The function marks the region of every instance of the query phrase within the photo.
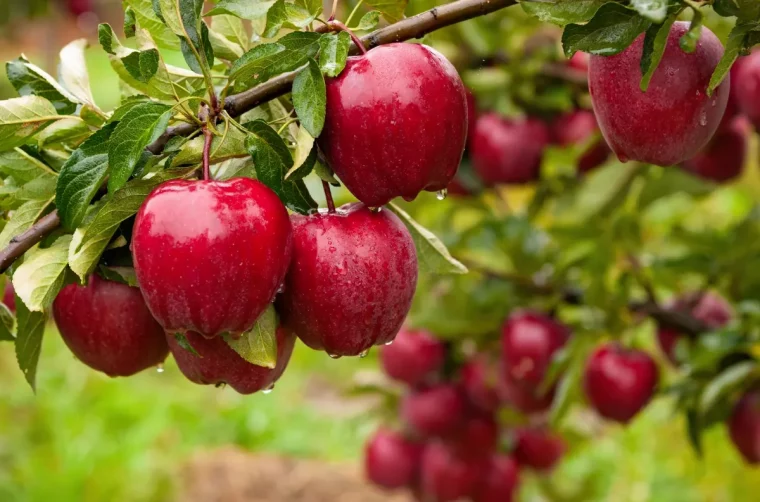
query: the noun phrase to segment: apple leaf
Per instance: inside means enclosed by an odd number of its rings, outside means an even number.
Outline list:
[[[379,22],[380,12],[376,10],[372,10],[374,11],[367,12],[360,20],[358,24],[354,29],[354,31],[369,31],[374,30]]]
[[[728,37],[723,55],[712,75],[708,88],[708,93],[711,94],[724,80],[729,73],[733,65],[748,44],[748,37],[752,30],[756,29],[760,30],[760,24],[756,23],[749,23],[737,22]]]
[[[149,32],[159,47],[171,50],[179,50],[179,40],[157,16],[153,8],[152,0],[122,0],[124,5],[128,6],[133,10],[138,26]]]
[[[226,133],[213,138],[210,153],[210,163],[213,165],[230,159],[242,157],[247,157],[248,153],[245,145],[246,135],[236,127],[230,126]],[[201,163],[204,143],[204,137],[200,136],[185,143],[172,161],[172,166],[182,166],[197,165]]]
[[[57,115],[57,111],[52,103],[46,99],[36,96],[24,96],[16,98],[0,101],[0,150],[8,150],[25,144],[27,140],[55,121],[66,117]]]
[[[256,178],[255,168],[251,157],[246,154],[246,158],[236,158],[230,159],[212,166],[211,173],[213,179],[221,181],[227,180],[237,177]]]
[[[108,186],[109,192],[113,192],[121,188],[128,181],[141,158],[146,146],[156,140],[165,131],[174,111],[170,106],[158,103],[145,103],[136,106],[127,113],[118,124],[110,137],[108,154],[109,174]]]
[[[130,267],[122,267],[114,266],[108,267],[101,264],[97,269],[97,273],[102,277],[107,280],[127,285],[131,287],[139,287],[134,268]]]
[[[88,47],[88,43],[86,39],[78,39],[66,45],[60,52],[60,59],[62,63],[59,70],[62,83],[69,92],[75,96],[78,102],[89,105],[95,109],[99,110],[96,105],[92,94],[88,72],[85,59],[85,51]]]
[[[250,38],[241,19],[233,15],[221,14],[223,15],[216,15],[212,20],[212,31],[223,37],[232,43],[242,48],[245,53],[250,47]]]
[[[16,294],[24,303],[30,311],[40,312],[49,307],[64,284],[65,273],[68,262],[68,250],[72,239],[72,235],[62,235],[49,248],[36,247],[26,253],[24,262],[16,269],[13,275],[13,283]]]
[[[9,244],[12,238],[22,233],[34,224],[53,200],[48,200],[43,201],[39,200],[31,200],[23,204],[14,211],[10,219],[0,233],[0,247],[4,248]]]
[[[0,172],[6,176],[11,177],[19,184],[23,184],[44,175],[55,174],[55,172],[41,161],[19,148],[0,153]]]
[[[293,105],[302,126],[314,137],[319,137],[324,126],[326,111],[326,87],[324,78],[317,63],[313,59],[309,59],[307,67],[300,71],[293,82],[292,93]]]
[[[367,0],[366,3],[375,10],[379,11],[386,20],[391,23],[395,23],[399,21],[404,17],[404,13],[408,4],[408,0]]]
[[[133,8],[125,4],[124,17],[123,28],[124,34],[126,38],[131,38],[135,36],[137,27],[137,18],[135,12]]]
[[[235,61],[243,55],[245,51],[241,45],[230,40],[221,34],[213,30],[209,30],[208,33],[210,44],[216,57],[230,61]],[[221,16],[224,17],[232,17],[230,16]]]
[[[350,35],[346,32],[341,31],[337,34],[332,34],[326,35],[320,38],[319,65],[321,71],[326,75],[330,77],[336,77],[342,72],[345,66],[351,41]]]
[[[608,0],[522,0],[520,4],[524,11],[530,15],[537,17],[540,21],[562,26],[573,23],[583,23],[589,21],[596,13]]]
[[[38,148],[43,148],[50,145],[60,144],[64,144],[69,147],[77,145],[92,133],[87,123],[79,117],[73,117],[56,121],[37,135],[37,144]]]
[[[420,270],[433,274],[466,274],[468,271],[467,267],[453,257],[443,243],[434,234],[414,220],[409,214],[395,204],[391,203],[387,206],[405,223],[414,241],[417,252],[417,257]]]
[[[672,25],[677,19],[677,15],[671,15],[661,24],[654,24],[646,31],[641,62],[642,77],[640,85],[641,90],[646,92],[653,76],[664,54],[668,38]]]
[[[214,8],[207,12],[206,16],[217,16],[225,14],[229,14],[236,17],[249,20],[256,20],[265,16],[271,7],[275,4],[275,0],[221,0]]]
[[[15,341],[15,337],[13,334],[15,326],[15,318],[9,307],[0,301],[0,341]]]
[[[147,83],[155,76],[158,71],[160,62],[160,55],[157,49],[149,49],[144,51],[136,51],[129,54],[122,58],[122,63],[131,76],[140,82]]]
[[[299,180],[304,178],[313,170],[317,157],[317,150],[314,137],[310,135],[308,131],[301,125],[298,129],[296,140],[296,147],[294,155],[293,165],[285,176],[285,180]]]
[[[178,345],[185,350],[198,357],[202,357],[194,348],[189,341],[184,333],[175,333],[169,336],[174,336],[176,340]]]
[[[748,361],[736,364],[726,369],[706,385],[700,397],[699,402],[698,410],[701,416],[708,416],[716,405],[722,400],[727,398],[736,391],[741,389],[746,382],[751,381],[753,375],[760,374],[760,367],[756,361]]]
[[[61,221],[65,228],[72,230],[81,224],[89,204],[106,178],[108,167],[109,140],[118,123],[110,123],[94,134],[76,150],[62,168],[58,180],[56,191],[56,204]]]
[[[18,326],[15,347],[16,357],[20,368],[32,390],[36,392],[36,374],[47,316],[45,313],[41,312],[30,311],[17,295],[15,300]]]
[[[25,184],[15,192],[15,197],[20,201],[49,201],[54,195],[57,182],[57,176],[49,174],[45,174]]]
[[[319,10],[310,10],[305,6],[293,3],[288,3],[283,0],[277,0],[269,9],[267,14],[266,25],[263,34],[264,38],[274,38],[283,27],[294,29],[301,29],[307,27],[310,23],[314,21],[319,13]]]
[[[12,85],[21,96],[38,96],[46,99],[53,104],[57,113],[66,114],[71,114],[75,112],[77,105],[76,98],[63,88],[48,74],[43,70],[22,57],[6,63],[6,71],[8,79]]]
[[[639,14],[655,23],[661,23],[666,19],[668,12],[668,0],[631,0],[631,5]]]
[[[277,361],[277,337],[276,333],[278,324],[277,317],[274,307],[270,305],[259,318],[253,328],[236,340],[227,334],[224,338],[228,345],[241,357],[249,363],[271,369],[275,368]]]
[[[571,57],[575,52],[580,51],[606,56],[618,54],[628,47],[638,36],[649,28],[651,22],[638,14],[637,12],[617,3],[607,3],[601,7],[587,24],[571,24],[566,26],[562,38],[563,49],[567,57]]]

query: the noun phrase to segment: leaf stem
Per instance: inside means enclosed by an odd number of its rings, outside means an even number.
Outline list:
[[[331,190],[329,183],[323,180],[322,183],[328,209],[328,213],[332,214],[336,212],[334,201],[332,197]]]
[[[349,25],[353,17],[356,13],[361,5],[363,4],[363,0],[359,0],[352,11],[351,12],[345,22],[346,25]]]
[[[360,50],[362,54],[366,54],[367,50],[364,45],[360,38],[353,33],[347,26],[339,21],[332,20],[327,23],[327,27],[329,31],[343,31],[349,34],[354,44]]]

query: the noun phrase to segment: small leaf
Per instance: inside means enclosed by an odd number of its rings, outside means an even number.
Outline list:
[[[147,83],[155,76],[158,71],[160,62],[160,55],[157,49],[150,49],[145,51],[136,51],[129,54],[121,59],[124,66],[131,76],[140,82]]]
[[[300,121],[302,126],[315,138],[321,134],[324,125],[326,112],[326,87],[324,79],[319,67],[313,59],[309,59],[308,64],[296,77],[293,83],[292,92],[293,105]]]
[[[610,210],[622,204],[631,186],[631,181],[641,172],[642,166],[632,162],[626,164],[612,163],[595,170],[586,176],[586,180],[576,195],[572,210],[566,214],[576,222],[583,221],[601,215],[608,214]]]
[[[70,114],[74,112],[77,106],[76,99],[56,82],[53,78],[41,69],[22,57],[6,63],[6,72],[9,80],[20,96],[38,96],[46,99],[52,103],[59,114]]]
[[[153,8],[152,0],[122,0],[124,5],[129,6],[134,12],[137,24],[141,28],[148,31],[159,47],[172,50],[179,50],[179,40],[157,16]]]
[[[723,55],[712,75],[708,88],[708,93],[711,94],[724,80],[742,51],[748,46],[748,35],[753,28],[757,29],[759,25],[737,22],[728,37]]]
[[[125,10],[123,28],[124,34],[126,38],[130,38],[134,37],[136,33],[136,29],[137,21],[135,12],[133,8],[128,5]]]
[[[261,18],[266,15],[270,8],[275,4],[275,0],[220,0],[216,6],[205,15],[210,16],[217,16],[221,14],[230,14],[239,18],[250,20],[256,20]]]
[[[301,29],[306,27],[315,20],[319,12],[311,12],[302,6],[294,3],[288,3],[283,0],[277,0],[269,9],[267,16],[266,24],[263,35],[266,38],[274,38],[283,27],[294,29]]]
[[[411,216],[395,204],[391,203],[387,206],[405,223],[415,243],[420,270],[433,274],[464,274],[468,273],[467,267],[453,257],[443,243],[434,234],[414,220]]]
[[[288,171],[285,177],[286,180],[297,180],[302,179],[310,173],[314,166],[317,156],[317,149],[315,146],[315,140],[303,126],[300,126],[296,138],[296,147],[293,164],[292,168]]]
[[[52,202],[52,198],[46,201],[32,200],[26,202],[16,209],[0,234],[0,248],[5,248],[10,242],[12,238],[21,234],[27,230],[37,221],[47,207]]]
[[[223,337],[227,343],[238,355],[249,363],[271,369],[275,368],[277,361],[277,316],[274,307],[270,305],[265,312],[261,315],[252,329],[244,334],[237,340],[229,336]]]
[[[15,341],[15,337],[13,334],[15,326],[15,317],[8,307],[5,303],[0,302],[0,341]]]
[[[33,157],[23,150],[19,148],[0,153],[0,172],[6,176],[14,178],[20,185],[44,175],[55,174],[53,170],[37,158]]]
[[[380,12],[376,10],[372,10],[374,11],[367,12],[360,20],[358,24],[354,29],[354,31],[370,31],[375,29],[379,22],[380,16]]]
[[[570,367],[567,372],[561,379],[558,385],[549,415],[550,424],[554,427],[558,427],[567,415],[571,408],[573,403],[581,400],[581,381],[583,373],[583,365],[580,361],[576,360]]]
[[[246,53],[234,63],[230,71],[230,79],[235,80],[238,87],[249,87],[258,83],[268,80],[272,77],[282,73],[295,70],[306,64],[309,58],[315,55],[319,49],[319,41],[322,35],[310,32],[296,32],[284,36],[275,43],[258,45]]]
[[[342,72],[345,66],[351,41],[350,35],[346,32],[341,31],[340,33],[327,35],[320,38],[319,65],[321,71],[326,75],[330,77],[336,77]]]
[[[135,271],[133,267],[118,267],[114,266],[110,267],[100,265],[97,269],[98,274],[105,279],[111,281],[127,285],[131,287],[139,287]]]
[[[520,4],[525,12],[537,18],[543,22],[552,23],[561,26],[573,23],[584,23],[590,20],[607,0],[522,0]]]
[[[29,311],[18,296],[16,296],[15,305],[16,303],[17,321],[18,327],[15,348],[17,362],[32,390],[36,392],[36,373],[40,355],[43,335],[47,318],[46,313]]]
[[[314,171],[321,180],[325,181],[333,186],[337,187],[341,186],[340,183],[335,176],[333,171],[326,165],[319,161],[315,163]]]
[[[668,8],[668,0],[631,0],[631,5],[639,14],[655,23],[662,23],[667,16]]]
[[[135,107],[127,113],[117,125],[111,136],[109,145],[108,160],[110,170],[108,185],[109,192],[115,191],[122,187],[129,180],[142,156],[146,146],[155,141],[166,129],[173,112],[171,107],[157,103],[145,103]]]
[[[226,134],[215,136],[212,141],[210,161],[212,165],[232,159],[243,157],[248,157],[248,152],[245,145],[246,134],[240,131],[238,128],[230,126]],[[172,166],[188,166],[201,164],[202,156],[202,152],[204,144],[204,137],[200,136],[191,140],[184,144],[179,152],[172,162]]]
[[[212,49],[216,57],[230,61],[235,61],[243,55],[245,51],[243,47],[227,38],[214,30],[209,30],[208,34]],[[231,17],[229,16],[220,16],[223,17]]]
[[[68,262],[68,250],[72,239],[72,235],[63,235],[56,240],[51,247],[45,248],[36,247],[26,253],[24,261],[15,271],[13,275],[13,285],[17,296],[22,299],[25,306],[31,311],[41,312],[50,306],[64,284],[65,273]]]
[[[8,150],[24,144],[33,136],[49,125],[54,121],[65,118],[65,116],[58,116],[55,108],[51,102],[43,98],[35,96],[25,96],[8,100],[0,101],[0,150]]]
[[[646,31],[641,62],[642,77],[640,87],[643,92],[647,90],[654,73],[658,67],[664,54],[668,38],[672,25],[677,19],[677,15],[672,15],[665,20],[662,24],[654,24]]]
[[[91,131],[86,122],[80,118],[76,117],[72,117],[54,122],[37,135],[37,146],[41,149],[47,146],[58,144],[65,144],[65,146],[70,147],[77,145],[83,140],[91,135]]]
[[[382,16],[390,23],[395,23],[399,21],[404,17],[404,13],[408,4],[408,0],[366,0],[367,5],[381,12]]]
[[[702,416],[707,416],[720,400],[729,398],[731,394],[742,388],[745,383],[750,380],[753,374],[757,374],[759,369],[757,362],[753,361],[746,361],[732,366],[725,370],[706,385],[700,397],[698,410]]]
[[[72,42],[65,46],[60,52],[60,58],[62,62],[60,66],[60,73],[61,79],[65,87],[83,104],[87,104],[96,109],[95,101],[92,95],[88,71],[86,66],[85,53],[88,43],[86,39],[80,39]]]
[[[693,449],[697,456],[701,458],[703,456],[702,437],[703,428],[698,413],[694,410],[687,410],[686,415],[687,436]]]
[[[562,38],[563,48],[567,57],[571,57],[575,52],[580,51],[607,56],[618,54],[628,47],[638,36],[649,28],[652,22],[640,16],[636,12],[617,3],[606,3],[596,13],[589,23],[583,25],[571,24],[565,28]]]
[[[15,195],[18,200],[29,201],[49,201],[54,195],[57,182],[57,176],[48,174],[39,177],[23,185],[16,191]]]
[[[176,340],[178,345],[185,350],[198,357],[202,357],[192,346],[187,338],[184,333],[176,333],[172,336],[174,336]]]
[[[212,31],[222,36],[237,46],[241,47],[245,53],[250,47],[250,38],[241,19],[232,15],[225,15],[216,15],[212,20]]]

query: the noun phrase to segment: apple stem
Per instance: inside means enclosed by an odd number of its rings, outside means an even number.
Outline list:
[[[328,20],[328,22],[330,22],[334,21],[336,15],[338,0],[333,0],[331,14]]]
[[[367,53],[367,50],[362,42],[346,25],[339,21],[334,20],[330,20],[327,24],[329,31],[343,31],[349,34],[353,42],[361,52],[363,55]]]
[[[203,172],[203,180],[210,180],[210,152],[213,136],[211,129],[210,129],[207,124],[203,127],[203,132],[205,137],[202,160]]]
[[[328,213],[336,213],[335,205],[333,200],[329,183],[323,180],[322,183],[328,208]]]

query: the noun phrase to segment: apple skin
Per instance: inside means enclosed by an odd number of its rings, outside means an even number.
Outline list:
[[[593,112],[586,110],[577,110],[561,116],[554,121],[552,129],[554,141],[561,146],[583,145],[594,135],[600,132]],[[582,173],[588,172],[604,163],[612,152],[601,137],[600,140],[589,147],[578,160],[578,170]]]
[[[365,447],[365,474],[368,480],[378,486],[388,489],[411,488],[418,484],[421,464],[421,459],[424,449],[424,444],[409,440],[398,432],[384,429],[380,429],[368,442]]]
[[[583,382],[586,397],[593,408],[603,417],[621,423],[628,423],[648,404],[655,392],[659,378],[659,371],[656,364],[649,354],[636,350],[626,350],[614,342],[597,347],[587,362]]]
[[[742,396],[735,406],[731,416],[728,421],[729,433],[732,441],[748,464],[755,465],[760,465],[760,389],[755,389],[747,392]]]
[[[440,371],[443,366],[446,355],[446,348],[444,344],[430,333],[423,330],[413,330],[406,328],[402,328],[397,335],[392,345],[382,347],[380,353],[381,365],[387,375],[391,378],[413,387],[422,384]]]
[[[520,383],[517,383],[505,376],[499,383],[498,391],[502,402],[525,414],[532,414],[544,412],[551,407],[555,394],[556,388],[553,387],[542,394],[538,388],[531,389]]]
[[[567,62],[568,66],[575,69],[584,71],[588,72],[589,66],[590,55],[584,52],[578,51]]]
[[[518,491],[520,474],[518,465],[514,458],[500,454],[496,454],[490,459],[486,470],[479,483],[472,498],[473,502],[513,502],[516,498]]]
[[[526,427],[515,430],[515,445],[514,456],[520,466],[526,467],[539,472],[547,472],[552,470],[559,462],[563,456],[566,450],[566,444],[562,438],[548,429],[533,427]]]
[[[739,89],[741,82],[739,74],[743,66],[747,59],[746,57],[739,57],[734,63],[730,71],[731,80],[730,81],[730,89],[726,109],[721,122],[718,132],[721,132],[730,127],[736,117],[741,113],[739,101],[739,95],[741,91]]]
[[[742,113],[748,117],[756,129],[760,130],[760,51],[755,51],[751,54],[741,59],[741,66],[737,72],[738,80],[736,87],[736,97],[739,108]]]
[[[549,367],[556,352],[564,346],[569,337],[569,330],[565,326],[548,316],[530,311],[520,311],[511,315],[502,328],[502,360],[506,377],[512,382],[530,390],[535,390],[539,388],[544,380]]]
[[[549,144],[550,136],[548,127],[540,120],[531,118],[523,119],[510,119],[504,118],[495,113],[487,113],[477,119],[470,146],[470,154],[474,168],[486,185],[507,184],[525,184],[539,179],[541,161],[544,149]]]
[[[167,333],[166,338],[172,353],[181,371],[190,382],[202,385],[213,385],[226,384],[241,394],[249,394],[268,389],[281,377],[288,364],[294,348],[296,337],[285,332],[282,328],[278,328],[276,333],[277,343],[277,360],[275,368],[268,368],[252,364],[246,361],[233,350],[222,337],[206,338],[196,333],[190,332],[185,333],[185,337],[198,355],[180,346],[173,334]]]
[[[451,384],[446,383],[433,386],[411,392],[402,400],[400,412],[402,421],[419,436],[427,438],[452,436],[460,431],[466,419],[467,404],[462,393],[459,388]]]
[[[306,345],[316,350],[323,350],[333,356],[358,356],[373,346],[391,342],[399,331],[409,311],[416,287],[418,268],[415,246],[412,237],[397,216],[386,208],[374,213],[361,203],[344,205],[334,213],[320,213],[307,216],[293,215],[294,252],[291,266],[286,278],[284,292],[278,299],[277,306],[286,329],[297,334]]]
[[[150,313],[139,289],[123,284],[105,280],[94,274],[90,278],[86,287],[73,284],[65,286],[59,293],[53,303],[53,317],[64,341],[75,356],[85,364],[112,377],[130,376],[164,361],[169,351],[163,329]]]
[[[484,413],[471,412],[465,420],[459,430],[454,436],[446,440],[448,446],[463,458],[483,458],[488,456],[495,452],[498,444],[500,434],[499,427],[493,415]]]
[[[746,161],[749,148],[749,138],[751,131],[750,125],[746,118],[741,115],[732,119],[729,125],[722,126],[705,148],[699,154],[683,163],[683,168],[692,173],[705,179],[721,183],[731,180],[741,175]]]
[[[467,135],[467,146],[471,143],[473,135],[475,129],[475,125],[478,117],[478,110],[477,101],[474,95],[470,89],[465,88],[467,111],[468,134]]]
[[[15,296],[15,291],[13,286],[10,280],[7,280],[4,291],[3,302],[8,308],[11,312],[16,313]]]
[[[460,377],[462,389],[470,402],[472,406],[483,412],[492,413],[498,409],[500,402],[497,385],[498,385],[499,373],[495,365],[490,363],[485,354],[480,354],[464,364],[460,370]]]
[[[711,96],[707,96],[707,88],[712,74],[723,54],[723,47],[718,38],[705,26],[694,53],[686,53],[679,46],[679,40],[689,28],[689,22],[676,22],[671,29],[662,60],[654,74],[646,93],[640,90],[641,73],[640,64],[643,49],[644,35],[639,36],[633,44],[619,54],[612,56],[591,55],[589,70],[589,88],[596,116],[607,143],[622,161],[632,160],[665,166],[676,165],[696,155],[708,142],[717,130],[726,108],[730,87],[730,77],[720,85]]]
[[[66,0],[66,8],[70,14],[77,17],[85,13],[93,11],[92,0]]]
[[[426,447],[422,457],[421,479],[423,500],[427,502],[454,502],[471,496],[474,492],[484,468],[485,461],[476,461],[458,456],[455,452],[444,444],[439,442],[432,442]]]
[[[150,310],[166,331],[171,333],[196,332],[206,337],[213,337],[226,332],[237,335],[249,330],[272,301],[285,276],[290,260],[292,245],[291,226],[287,211],[275,193],[260,182],[245,177],[226,181],[198,181],[176,180],[162,184],[151,193],[138,212],[133,230],[132,251],[137,277]]]
[[[418,44],[393,43],[372,49],[365,55],[349,57],[344,70],[338,77],[326,79],[327,101],[326,120],[319,144],[329,163],[351,193],[368,206],[378,207],[399,196],[412,201],[422,190],[437,191],[446,188],[456,172],[464,150],[467,134],[467,108],[465,88],[454,66],[442,55],[430,47]]]

